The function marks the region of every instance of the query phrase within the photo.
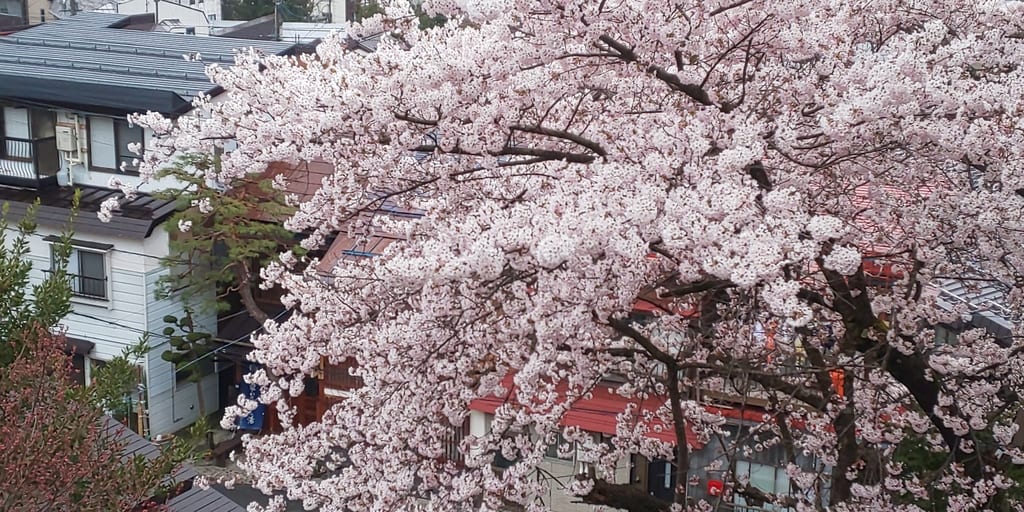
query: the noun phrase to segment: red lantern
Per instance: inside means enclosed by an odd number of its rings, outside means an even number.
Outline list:
[[[710,496],[715,497],[721,496],[724,490],[724,485],[723,481],[719,480],[709,480],[707,487],[707,491]]]

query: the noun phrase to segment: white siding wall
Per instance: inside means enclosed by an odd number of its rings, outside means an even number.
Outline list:
[[[57,176],[62,185],[70,184],[109,187],[111,178],[116,177],[123,183],[136,186],[143,192],[150,192],[180,186],[175,180],[165,179],[141,185],[138,177],[118,172],[121,163],[116,155],[114,131],[114,118],[105,116],[77,114],[78,140],[81,152],[78,162],[68,161],[68,155],[62,154],[61,159],[62,172]],[[75,126],[76,115],[69,111],[58,111],[58,124]],[[149,144],[153,136],[152,131],[147,129],[144,133],[144,141]],[[97,170],[100,166],[105,170]]]
[[[161,226],[146,240],[115,239],[75,232],[75,240],[115,245],[107,254],[109,261],[110,297],[105,301],[73,297],[73,311],[61,323],[67,330],[68,335],[96,343],[90,358],[108,360],[122,353],[123,348],[136,344],[144,331],[150,332],[150,352],[141,363],[145,371],[149,401],[150,431],[152,435],[174,432],[188,426],[198,417],[199,409],[195,384],[185,382],[175,388],[173,366],[160,357],[170,346],[162,335],[164,315],[182,316],[185,306],[175,298],[156,300],[155,296],[157,279],[167,272],[160,264],[160,258],[168,255],[168,235]],[[41,225],[37,234],[30,239],[31,285],[40,283],[51,265],[50,258],[51,244],[42,237],[59,234],[59,230]],[[219,410],[217,378],[215,374],[205,378],[202,384],[207,413]],[[207,332],[216,332],[216,314],[205,314],[196,318],[198,325]]]
[[[147,370],[149,385],[149,397],[150,431],[152,435],[176,432],[192,424],[199,416],[199,405],[196,383],[184,382],[176,386],[174,382],[174,366],[160,358],[160,353],[167,348],[166,344],[151,353]],[[201,384],[207,415],[219,409],[218,392],[218,382],[216,374],[205,376]]]
[[[165,337],[160,336],[153,339],[147,365],[147,385],[149,392],[150,428],[153,435],[174,432],[191,424],[199,417],[200,407],[196,384],[187,382],[175,385],[175,370],[172,364],[162,359],[162,353],[171,348]],[[167,325],[163,320],[164,316],[171,315],[180,318],[184,313],[184,303],[174,298],[155,300],[158,279],[168,273],[166,269],[155,267],[144,276],[149,295],[146,305],[149,332],[161,333]],[[206,415],[219,409],[217,375],[212,374],[205,377],[201,383]],[[216,334],[216,314],[197,312],[193,317],[198,330]],[[166,232],[161,230],[162,238],[166,240]]]
[[[170,22],[167,28],[173,28],[173,32],[184,33],[184,27],[190,27],[195,28],[195,34],[201,36],[209,35],[211,21],[220,17],[221,11],[221,4],[219,0],[163,0],[157,9],[157,2],[153,0],[114,0],[95,9],[95,11],[125,14],[141,14],[145,13],[158,14],[157,23]],[[173,23],[180,22],[180,26]]]
[[[115,248],[105,254],[109,262],[109,300],[94,300],[76,297],[72,299],[73,312],[60,323],[66,328],[69,336],[86,339],[97,344],[91,357],[107,360],[121,353],[123,347],[136,343],[146,327],[145,297],[144,264],[145,257],[135,253],[142,253],[143,243],[135,240],[114,240],[77,232],[73,237],[77,240],[101,243],[112,243]],[[29,258],[34,266],[31,275],[33,285],[40,282],[51,265],[50,258],[51,244],[42,238],[48,235],[59,235],[58,230],[40,225],[39,232],[31,240]]]

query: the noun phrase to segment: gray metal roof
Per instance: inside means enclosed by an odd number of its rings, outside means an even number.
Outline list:
[[[135,18],[121,14],[88,12],[44,24],[0,38],[0,97],[59,105],[73,105],[80,108],[96,107],[97,111],[133,112],[150,110],[174,115],[188,111],[193,98],[201,93],[214,94],[219,91],[205,75],[205,67],[212,63],[233,64],[236,51],[251,47],[266,54],[284,55],[295,52],[296,44],[271,41],[255,41],[137,30],[126,28]],[[201,61],[187,60],[184,56],[199,54]]]
[[[939,305],[952,312],[957,306],[965,306],[972,325],[986,329],[998,338],[1011,337],[1014,325],[1021,321],[1020,315],[1007,306],[1005,301],[1009,287],[997,280],[968,274],[960,278],[943,280],[940,286]]]
[[[247,510],[222,494],[211,488],[204,489],[194,486],[187,491],[171,499],[167,504],[172,512],[243,512]]]
[[[245,509],[214,489],[210,488],[204,489],[194,485],[186,491],[170,499],[167,505],[172,512],[244,512]],[[157,446],[108,416],[104,416],[104,423],[105,433],[123,444],[122,453],[126,459],[140,455],[150,460],[154,459],[160,455],[160,450]],[[196,472],[189,464],[182,464],[172,476],[175,482],[179,482],[191,480],[197,476]]]
[[[102,222],[96,214],[104,201],[112,197],[122,198],[123,194],[118,190],[89,186],[61,187],[45,187],[38,189],[0,187],[0,204],[7,203],[9,207],[9,220],[20,219],[37,199],[40,203],[35,216],[40,225],[59,227],[67,225],[75,189],[81,189],[79,213],[74,220],[73,229],[78,232],[102,235],[115,238],[143,239],[150,236],[155,228],[162,223],[175,211],[176,205],[174,200],[160,199],[140,193],[130,200],[123,199],[109,222]]]
[[[121,450],[122,458],[128,462],[137,456],[141,456],[147,460],[154,460],[161,455],[160,447],[131,430],[110,416],[104,416],[104,432],[108,438],[123,444]],[[187,464],[181,464],[172,474],[165,479],[165,483],[176,483],[188,481],[199,475],[195,470]]]

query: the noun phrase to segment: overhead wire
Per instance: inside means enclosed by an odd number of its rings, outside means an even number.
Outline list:
[[[188,263],[188,260],[179,259],[163,256],[157,256],[149,254],[113,247],[108,250],[108,252],[115,252],[154,259],[162,262],[166,262],[182,264]],[[44,235],[37,233],[32,233],[31,236],[42,239],[50,235]],[[18,229],[13,227],[8,226],[5,231],[18,232]],[[72,241],[72,245],[74,248],[74,244]]]
[[[154,332],[122,324],[114,321],[75,311],[71,311],[71,314],[87,318],[116,327],[138,333],[142,335],[155,336],[169,340],[174,336]],[[235,340],[230,341],[215,349],[195,359],[189,361],[176,369],[179,370],[186,368],[208,356],[213,355],[220,351],[244,341],[264,328],[262,324],[256,328]],[[274,317],[273,322],[279,319],[292,310],[286,309]],[[237,316],[246,312],[246,310],[243,310],[217,320],[223,320]]]
[[[215,349],[192,360],[176,368],[179,371],[192,365],[209,356],[214,355],[219,352],[237,344],[251,337],[259,331],[264,329],[262,323],[260,326],[240,337],[232,341],[223,344]],[[273,321],[277,321],[287,313],[291,312],[293,309],[285,309],[270,320]]]

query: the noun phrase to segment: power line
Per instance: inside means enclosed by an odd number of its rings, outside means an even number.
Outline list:
[[[183,264],[189,263],[187,260],[172,258],[171,257],[157,256],[149,254],[112,247],[108,252],[115,252],[155,259],[162,262],[167,262]],[[37,233],[31,233],[31,236],[42,239],[50,235],[44,235]],[[16,233],[20,231],[15,228],[8,226],[5,230]],[[73,239],[71,246],[74,247]]]
[[[101,318],[76,311],[72,310],[71,314],[87,318],[114,326],[120,328],[151,336],[156,336],[170,340],[170,336],[159,333],[155,333],[142,329],[122,324],[106,319]]]
[[[192,365],[207,357],[215,354],[229,347],[242,342],[264,328],[262,324],[257,328],[235,340],[229,342],[180,366],[176,367],[176,370],[179,371]],[[291,309],[285,309],[273,318],[271,320],[276,321],[286,314],[292,311]]]
[[[143,329],[126,325],[120,323],[75,311],[70,313],[120,328],[136,332],[140,334],[159,337],[170,341],[173,336],[156,333]],[[241,342],[250,337],[263,328],[262,325],[252,331],[233,341],[184,365],[183,367],[190,365],[206,356],[214,353],[227,347]],[[244,309],[226,317],[218,318],[219,322],[248,312]],[[278,319],[290,310],[285,310],[272,319],[274,320]]]

